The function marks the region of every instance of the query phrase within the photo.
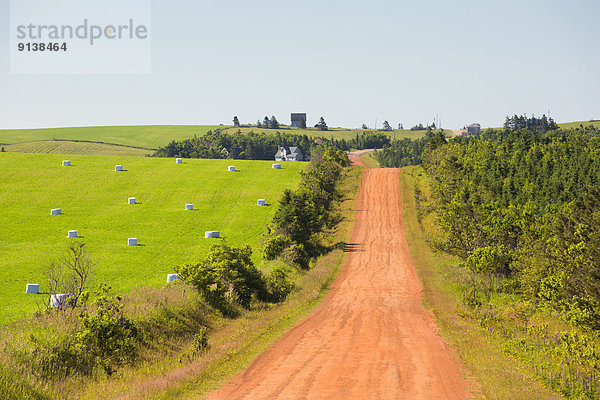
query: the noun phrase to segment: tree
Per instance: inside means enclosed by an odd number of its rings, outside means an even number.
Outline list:
[[[319,121],[315,126],[315,128],[317,128],[322,131],[327,131],[328,129],[327,125],[323,117],[322,118],[321,116]]]
[[[236,303],[247,309],[250,308],[251,301],[254,296],[263,300],[269,298],[266,290],[264,276],[254,265],[251,259],[252,251],[248,245],[241,247],[232,247],[222,244],[212,246],[208,255],[205,259],[195,264],[188,264],[175,268],[183,281],[192,284],[209,304],[225,313],[232,313],[231,306]]]
[[[94,265],[88,257],[85,246],[86,243],[73,241],[68,244],[65,256],[61,259],[57,261],[51,261],[49,266],[45,273],[49,287],[49,293],[52,297],[58,294],[69,294],[67,301],[59,302],[58,309],[64,309],[69,308],[73,309],[81,302],[85,302],[87,298],[86,284]],[[51,299],[49,305],[51,304]]]
[[[240,126],[240,124],[237,116],[234,116],[233,118],[233,122],[234,126]]]
[[[367,125],[364,123],[363,122],[361,129],[365,130],[369,129]]]
[[[269,122],[269,127],[272,129],[279,129],[280,125],[275,116],[272,116]]]
[[[256,126],[259,128],[263,127],[262,126],[262,124],[260,120],[258,120]]]
[[[270,124],[270,119],[266,116],[265,115],[262,125],[263,128],[267,128],[267,129],[271,127]]]
[[[403,124],[401,123],[398,124],[398,129],[401,130],[405,129],[403,128]]]
[[[387,120],[386,119],[383,123],[383,130],[386,131],[391,131],[392,129],[392,128]]]

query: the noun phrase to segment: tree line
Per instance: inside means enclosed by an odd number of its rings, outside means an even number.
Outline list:
[[[244,133],[240,131],[230,133],[217,129],[208,132],[204,135],[178,141],[173,140],[165,146],[158,149],[153,155],[157,157],[172,157],[218,159],[222,158],[256,160],[272,160],[279,146],[288,147],[292,146],[299,147],[307,160],[315,153],[322,153],[329,147],[344,151],[356,149],[381,148],[390,144],[390,139],[386,134],[379,132],[364,132],[349,140],[329,138],[324,136],[310,138],[305,135],[277,131],[273,133],[258,133],[252,132]]]
[[[509,118],[509,124],[501,129],[487,130],[479,136],[431,139],[423,149],[422,162],[427,173],[433,204],[418,207],[420,216],[432,212],[436,219],[435,233],[430,240],[435,246],[460,258],[463,270],[455,281],[462,293],[456,312],[502,346],[502,350],[514,356],[545,384],[569,398],[597,399],[600,394],[600,176],[600,131],[591,126],[574,129],[558,129],[542,119]],[[415,190],[418,206],[424,200],[423,192]]]
[[[329,147],[319,158],[312,161],[309,170],[302,172],[300,187],[296,191],[285,190],[280,200],[274,217],[270,224],[263,251],[264,258],[268,260],[279,258],[290,265],[305,269],[309,268],[310,259],[321,255],[323,250],[318,236],[325,228],[332,228],[339,220],[335,212],[341,197],[337,184],[344,174],[344,168],[351,165],[346,153]],[[248,310],[254,301],[271,302],[283,301],[294,287],[283,268],[276,268],[265,276],[251,261],[252,250],[248,245],[241,247],[230,247],[223,243],[212,247],[207,257],[199,262],[176,267],[176,271],[184,282],[193,285],[208,303],[227,315],[234,315],[238,306]]]
[[[440,244],[446,250],[463,258],[466,266],[477,273],[499,275],[511,282],[509,287],[528,301],[552,308],[575,326],[600,331],[600,152],[600,131],[592,127],[570,130],[555,130],[543,124],[515,130],[509,127],[477,138],[460,138],[447,142],[429,143],[423,153],[423,165],[430,177],[442,239]]]

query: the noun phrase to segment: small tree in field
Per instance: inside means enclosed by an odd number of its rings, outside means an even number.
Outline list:
[[[327,125],[323,117],[322,118],[321,116],[319,121],[315,126],[315,127],[322,131],[327,131],[328,129]]]
[[[74,309],[78,305],[85,302],[88,296],[86,289],[86,285],[94,265],[88,257],[85,246],[86,243],[73,241],[67,245],[67,249],[62,259],[50,261],[48,268],[45,273],[48,282],[50,295],[65,294],[69,295],[68,300],[58,306],[61,309]]]
[[[240,126],[240,124],[237,116],[234,116],[233,118],[233,122],[234,126]]]
[[[383,122],[383,130],[386,131],[391,131],[392,129],[392,128],[387,120]]]

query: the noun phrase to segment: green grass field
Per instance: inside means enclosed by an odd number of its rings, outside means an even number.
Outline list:
[[[27,142],[58,139],[67,140],[83,140],[155,149],[168,143],[172,140],[179,140],[203,135],[209,130],[216,129],[220,125],[149,125],[147,126],[111,126],[89,127],[52,128],[42,129],[24,129],[0,130],[0,144],[13,144]]]
[[[131,156],[145,156],[154,152],[152,150],[120,145],[100,143],[72,141],[49,141],[44,141],[26,142],[3,146],[5,150],[9,152],[32,153],[67,154],[100,155]]]
[[[600,128],[600,120],[594,120],[590,121],[582,121],[576,122],[562,123],[558,123],[559,127],[567,129],[571,129],[579,127],[582,125],[585,127],[586,126],[593,126],[596,128]]]
[[[284,163],[281,170],[272,170],[270,161],[186,160],[180,165],[170,158],[69,156],[73,166],[64,168],[61,163],[65,156],[46,154],[0,153],[0,261],[0,294],[4,300],[0,308],[0,325],[35,311],[48,297],[24,294],[26,283],[40,283],[42,292],[48,289],[44,281],[44,271],[49,261],[60,256],[68,243],[67,230],[77,230],[89,249],[90,257],[97,263],[90,287],[106,282],[120,294],[134,287],[163,285],[176,264],[195,261],[205,255],[210,245],[220,243],[219,239],[203,239],[206,230],[219,230],[229,245],[250,244],[255,250],[254,259],[260,267],[262,262],[258,253],[260,238],[275,210],[275,206],[257,207],[257,198],[266,198],[267,204],[276,205],[283,189],[296,187],[299,181],[299,171],[305,167],[304,163]],[[128,237],[138,237],[139,247],[126,246]],[[50,216],[51,208],[61,208],[64,215]],[[139,204],[127,205],[127,197],[135,197]],[[123,164],[124,172],[114,172],[115,164]],[[185,203],[193,203],[195,211],[185,211]],[[227,172],[227,165],[235,165],[239,172]]]

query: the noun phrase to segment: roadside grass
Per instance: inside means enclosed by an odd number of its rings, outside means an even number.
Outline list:
[[[360,157],[362,161],[366,166],[368,168],[380,168],[380,166],[379,162],[375,159],[374,154],[374,152],[369,152],[364,154]]]
[[[85,140],[102,143],[114,144],[155,149],[168,143],[173,140],[181,140],[191,138],[195,135],[202,136],[208,131],[221,127],[220,125],[148,125],[146,126],[106,126],[28,129],[16,129],[0,130],[0,144],[12,144],[45,140]]]
[[[0,326],[43,308],[49,299],[44,273],[50,261],[62,256],[69,240],[84,241],[95,267],[89,283],[90,289],[107,282],[119,294],[141,286],[165,286],[167,276],[176,265],[199,260],[218,239],[204,239],[204,231],[218,230],[228,245],[248,244],[257,249],[283,190],[295,188],[306,163],[285,162],[280,170],[272,169],[270,161],[214,160],[185,159],[183,164],[176,164],[173,158],[90,156],[75,155],[67,157],[72,161],[72,167],[62,167],[61,162],[65,157],[60,155],[12,153],[0,153],[0,280],[0,295],[3,299],[0,309]],[[25,294],[26,283],[40,283],[41,295]],[[256,252],[252,258],[259,268],[269,267]],[[127,246],[128,237],[138,237],[139,247]],[[67,230],[77,230],[80,239],[67,239]],[[50,216],[51,208],[61,208],[64,215]],[[257,207],[258,198],[265,198],[269,206]],[[115,164],[123,164],[125,172],[114,172]],[[135,197],[138,204],[127,205],[127,197]],[[235,165],[239,172],[227,172],[227,165]],[[184,211],[187,203],[194,204],[194,211]]]
[[[76,395],[81,399],[96,399],[101,392],[104,399],[168,399],[203,398],[250,364],[254,358],[274,344],[276,340],[307,315],[322,301],[343,262],[346,253],[337,248],[318,260],[311,270],[297,273],[295,281],[298,287],[284,303],[272,305],[265,304],[235,319],[227,319],[215,314],[207,314],[206,325],[210,327],[209,338],[210,350],[196,357],[189,358],[184,355],[194,342],[189,335],[179,338],[165,338],[162,350],[146,355],[148,361],[136,368],[123,368],[118,377],[97,379],[93,381],[71,382],[69,386],[54,391]],[[136,315],[146,315],[163,307],[173,314],[197,304],[194,294],[190,294],[191,289],[180,283],[161,289],[139,289],[125,297],[127,311]],[[354,208],[360,185],[360,179],[363,169],[354,167],[344,181],[343,188],[346,194],[340,210],[343,220],[334,230],[323,235],[325,244],[330,245],[348,241],[355,216]]]
[[[33,153],[62,154],[99,155],[128,156],[146,156],[152,154],[154,150],[127,146],[102,143],[75,141],[42,141],[28,142],[2,146],[8,152]]]
[[[436,234],[432,230],[434,217],[430,214],[422,216],[422,226],[419,222],[417,206],[415,199],[415,187],[418,187],[423,196],[427,196],[427,180],[421,167],[402,167],[401,179],[403,214],[406,233],[413,261],[424,289],[424,305],[434,312],[443,337],[452,344],[466,369],[479,381],[474,383],[474,394],[478,397],[492,399],[515,399],[524,400],[557,399],[563,398],[535,378],[534,372],[511,355],[502,351],[501,343],[473,320],[460,317],[461,311],[461,297],[463,293],[462,283],[466,281],[466,270],[458,266],[460,261],[455,257],[432,250],[427,241],[427,236]],[[467,372],[467,380],[472,379]],[[423,232],[423,225],[428,232]]]

